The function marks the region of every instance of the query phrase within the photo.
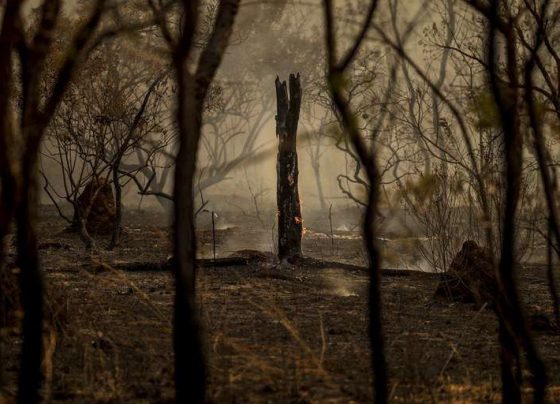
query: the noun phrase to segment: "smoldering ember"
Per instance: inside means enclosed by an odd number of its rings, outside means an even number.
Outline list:
[[[0,403],[289,403],[560,402],[560,86],[560,2],[543,0],[0,0]]]

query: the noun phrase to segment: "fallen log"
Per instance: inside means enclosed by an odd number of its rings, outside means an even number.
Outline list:
[[[249,250],[237,251],[235,255],[228,257],[212,259],[197,259],[196,262],[198,268],[219,268],[239,266],[244,266],[255,263],[274,262],[274,257],[272,254]],[[113,270],[129,272],[153,272],[170,271],[173,264],[173,259],[171,258],[164,261],[156,262],[115,262],[110,264],[98,262],[93,262],[93,271],[97,273]],[[363,273],[369,271],[368,267],[333,261],[326,261],[308,257],[300,257],[293,261],[291,265],[316,269],[323,269],[334,268]],[[419,272],[403,269],[386,268],[388,269],[382,269],[382,275],[394,277],[400,276],[405,277]]]
[[[103,272],[109,270],[116,270],[128,272],[148,272],[171,271],[173,260],[164,260],[166,261],[154,262],[128,262],[106,263],[94,262],[94,272]],[[207,259],[197,259],[196,261],[197,267],[205,268],[212,267],[244,266],[249,264],[249,260],[244,257],[225,257],[227,258]]]
[[[368,267],[333,261],[326,261],[308,257],[303,257],[295,260],[293,263],[297,265],[301,265],[314,268],[321,269],[334,268],[363,273],[370,270]],[[420,271],[392,268],[384,268],[380,270],[383,276],[393,276],[395,277],[400,276],[406,277],[420,272]]]

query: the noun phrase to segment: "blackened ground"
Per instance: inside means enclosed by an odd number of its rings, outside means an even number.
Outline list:
[[[318,269],[311,266],[276,265],[271,261],[246,266],[200,269],[198,283],[200,315],[204,326],[205,347],[208,364],[208,401],[213,402],[367,402],[372,400],[367,323],[367,272],[336,268]],[[91,254],[85,252],[77,236],[63,232],[64,224],[47,208],[41,222],[42,257],[46,276],[56,310],[51,310],[62,324],[62,331],[45,336],[46,345],[53,353],[45,360],[48,378],[44,394],[54,402],[169,402],[173,401],[171,333],[173,283],[169,272],[124,272],[112,269],[112,265],[133,262],[159,262],[166,259],[170,250],[169,232],[162,217],[154,213],[129,212],[126,218],[127,228],[120,247],[114,252],[99,250]],[[435,274],[411,272],[406,276],[384,276],[382,282],[387,355],[389,365],[391,402],[458,402],[499,401],[500,388],[496,322],[491,310],[475,311],[474,306],[434,301],[433,296],[438,280]],[[352,232],[337,233],[335,238],[310,231],[305,236],[304,253],[315,258],[364,264],[361,242]],[[218,230],[217,246],[219,257],[249,247],[270,251],[273,247],[272,230],[241,222]],[[552,317],[552,310],[543,267],[534,266],[523,270],[520,277],[521,291],[529,312]],[[550,401],[560,401],[560,334],[540,331],[535,337],[551,378]],[[20,338],[13,330],[4,340],[2,349],[4,374],[9,393],[14,394]],[[200,233],[202,254],[209,257],[212,250],[211,230],[204,228]],[[102,248],[110,240],[100,240]]]

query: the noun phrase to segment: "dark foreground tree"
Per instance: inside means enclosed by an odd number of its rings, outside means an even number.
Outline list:
[[[366,16],[359,33],[342,59],[337,60],[337,49],[332,0],[323,0],[326,24],[326,39],[328,70],[328,82],[331,94],[342,124],[358,156],[366,174],[369,186],[363,225],[363,235],[369,261],[370,273],[369,296],[369,324],[372,354],[372,366],[374,374],[374,394],[376,403],[384,403],[388,401],[386,362],[384,351],[384,338],[382,326],[382,317],[380,287],[380,272],[381,258],[376,239],[376,214],[378,209],[380,176],[376,161],[376,150],[366,140],[360,130],[346,94],[344,76],[358,53],[371,24],[378,2],[373,0],[369,3]]]
[[[302,256],[301,243],[303,226],[298,188],[298,176],[297,133],[302,95],[300,76],[291,74],[289,78],[289,90],[285,81],[281,83],[277,76],[275,83],[277,100],[276,133],[279,142],[277,160],[277,196],[278,218],[278,256],[280,260],[288,260]]]
[[[22,306],[24,313],[22,327],[23,339],[18,387],[18,403],[35,403],[39,401],[39,390],[41,383],[43,300],[43,283],[40,270],[36,226],[38,195],[38,161],[41,142],[77,65],[94,45],[91,41],[105,8],[105,0],[99,0],[94,3],[93,12],[76,32],[65,51],[56,70],[52,74],[52,86],[45,90],[41,86],[46,70],[46,62],[55,45],[54,33],[62,11],[62,0],[41,1],[36,28],[29,39],[24,30],[27,24],[23,20],[22,2],[18,0],[8,0],[2,6],[3,15],[0,37],[0,106],[0,188],[2,205],[0,209],[0,241],[7,235],[11,221],[15,218],[17,226],[17,264],[20,269],[20,285]],[[0,254],[0,269],[4,260],[4,250]]]
[[[224,0],[220,2],[209,38],[201,53],[196,66],[192,65],[193,52],[199,20],[200,2],[196,0],[184,0],[182,4],[184,9],[183,23],[179,38],[175,39],[170,32],[165,9],[159,8],[155,2],[149,2],[163,35],[171,50],[178,81],[177,116],[179,150],[176,158],[174,198],[174,273],[176,286],[173,340],[175,359],[176,402],[181,403],[201,403],[205,401],[205,391],[206,371],[203,354],[198,316],[195,304],[195,271],[196,249],[194,192],[197,155],[201,136],[202,116],[205,102],[211,84],[220,65],[231,35],[240,0]]]
[[[487,4],[475,1],[469,3],[484,16],[488,22],[487,39],[487,71],[489,84],[498,113],[503,139],[505,190],[501,254],[498,272],[500,291],[496,310],[498,315],[503,401],[510,403],[521,402],[521,350],[525,351],[528,364],[532,374],[531,383],[533,387],[534,402],[539,403],[544,402],[547,383],[546,371],[528,328],[517,287],[515,272],[517,265],[515,261],[517,235],[515,223],[518,217],[518,210],[523,157],[522,121],[520,111],[524,101],[520,96],[521,83],[518,62],[519,41],[516,35],[516,24],[517,18],[507,6],[498,0],[494,0]],[[545,15],[549,2],[546,0],[541,3],[541,15]],[[505,55],[504,67],[499,64],[501,55]],[[539,31],[544,28],[540,25]]]

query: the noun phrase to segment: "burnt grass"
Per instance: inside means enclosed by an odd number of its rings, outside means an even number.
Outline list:
[[[208,402],[372,402],[372,379],[367,327],[367,271],[309,265],[278,265],[268,259],[241,266],[200,268],[198,272],[198,300],[208,367]],[[171,274],[165,271],[123,271],[115,268],[122,263],[157,263],[166,259],[171,248],[169,230],[160,214],[130,211],[125,218],[126,227],[120,247],[112,252],[101,249],[87,254],[76,235],[64,232],[64,223],[49,209],[43,209],[40,227],[43,268],[49,289],[48,314],[57,321],[56,332],[46,332],[45,387],[42,395],[53,402],[173,402],[173,355],[171,345],[173,285]],[[500,400],[500,386],[496,318],[490,309],[477,310],[472,305],[433,300],[439,275],[410,271],[406,273],[388,273],[382,277],[382,294],[391,402],[492,402]],[[310,231],[304,238],[303,253],[317,259],[362,264],[364,255],[359,238],[338,235],[333,249],[330,237]],[[272,242],[271,229],[240,222],[217,231],[219,256],[223,257],[245,247],[271,252]],[[544,266],[533,266],[521,269],[519,284],[528,312],[553,318]],[[534,332],[538,348],[546,364],[551,383],[548,400],[560,401],[560,335],[551,329]],[[4,330],[2,366],[8,395],[14,395],[18,367],[17,361],[21,340],[16,329]],[[207,257],[211,254],[211,232],[206,225],[199,232],[201,253]],[[98,239],[101,247],[109,240]],[[530,390],[524,392],[530,400]]]

